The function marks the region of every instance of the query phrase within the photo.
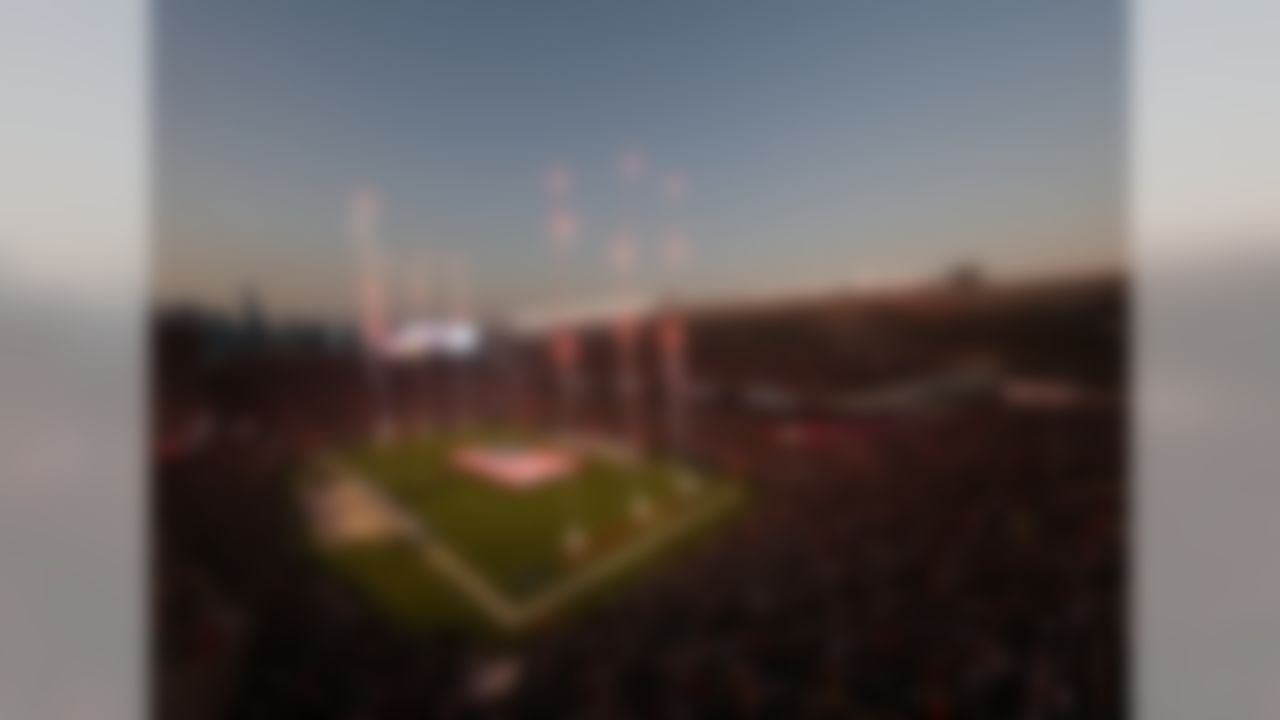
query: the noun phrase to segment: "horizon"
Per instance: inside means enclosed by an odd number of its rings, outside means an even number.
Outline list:
[[[621,284],[609,271],[611,247],[629,236],[630,289],[702,302],[813,292],[883,276],[935,277],[960,262],[978,265],[992,278],[1123,267],[1120,8],[1110,1],[1035,7],[993,0],[964,6],[890,7],[873,4],[822,6],[802,15],[760,4],[688,6],[601,7],[571,2],[493,13],[487,5],[311,8],[304,14],[242,2],[158,7],[156,304],[192,303],[233,309],[249,287],[273,315],[347,320],[354,316],[360,264],[347,229],[352,198],[370,188],[379,200],[381,289],[394,307],[410,296],[439,305],[447,265],[463,261],[474,304],[490,313],[616,296]],[[686,238],[679,269],[665,260],[673,233]],[[558,271],[551,246],[557,237],[575,246]]]
[[[519,314],[478,311],[461,320],[482,326],[493,324],[522,328],[521,332],[539,333],[553,327],[555,323],[539,322],[539,318],[577,317],[573,311],[563,315],[566,306],[574,310],[596,310],[616,307],[639,308],[638,315],[646,316],[662,308],[677,306],[689,317],[788,309],[823,303],[906,301],[941,292],[957,292],[947,268],[939,268],[938,272],[928,275],[901,276],[876,284],[807,285],[747,294],[678,299],[657,295],[605,296],[584,298],[568,306],[545,305]],[[979,285],[959,292],[996,294],[1035,290],[1053,290],[1102,283],[1124,284],[1129,278],[1129,269],[1120,264],[1075,268],[1060,268],[1019,274],[991,275],[980,273]],[[243,292],[227,304],[212,304],[178,298],[151,303],[149,314],[153,317],[193,314],[234,322],[245,315],[247,294]],[[277,314],[256,296],[254,312],[267,327],[308,327],[359,333],[358,318],[315,314]],[[426,312],[407,311],[393,306],[389,314],[393,327],[400,328],[419,322],[452,322],[447,313],[439,308]],[[583,320],[569,323],[578,327],[595,327],[599,320]]]

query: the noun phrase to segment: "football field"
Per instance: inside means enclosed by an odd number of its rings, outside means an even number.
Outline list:
[[[563,449],[575,460],[570,468],[544,482],[508,486],[457,460],[460,448],[497,446],[496,457],[520,453],[504,449],[536,445],[530,439],[492,434],[423,438],[384,446],[363,448],[331,458],[307,472],[302,489],[312,509],[312,525],[319,555],[368,598],[401,621],[418,628],[465,627],[487,632],[520,633],[545,621],[575,613],[643,577],[646,571],[728,519],[744,500],[741,487],[733,481],[699,476],[674,465],[579,447]]]

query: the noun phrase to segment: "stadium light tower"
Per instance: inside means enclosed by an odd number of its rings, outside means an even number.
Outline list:
[[[671,455],[681,461],[676,471],[677,489],[688,496],[701,489],[695,474],[686,466],[691,448],[690,437],[690,395],[688,365],[688,349],[689,343],[686,318],[677,300],[673,298],[663,314],[658,331],[658,342],[666,391],[667,429]],[[689,257],[688,238],[684,231],[675,230],[664,237],[663,250],[664,262],[672,276],[684,269]]]
[[[639,445],[639,410],[636,393],[636,362],[635,353],[638,336],[637,319],[623,303],[614,324],[614,331],[618,354],[618,375],[617,379],[623,413],[623,432],[628,441]],[[621,292],[625,298],[636,263],[636,250],[635,239],[626,231],[614,237],[610,250],[610,260]]]
[[[639,319],[624,305],[614,323],[613,328],[617,357],[617,372],[616,383],[622,418],[622,433],[626,442],[637,453],[642,452],[643,446],[640,401],[640,379],[637,371],[636,352],[639,339]],[[625,296],[636,261],[635,239],[628,233],[624,232],[614,238],[610,250],[610,260],[620,288]],[[632,487],[631,512],[637,522],[646,521],[652,514],[651,502],[641,487],[637,484]]]
[[[568,203],[573,183],[571,171],[563,165],[556,165],[549,170],[545,179],[545,187],[550,205],[548,213],[547,232],[551,247],[555,290],[559,295],[558,302],[564,304],[568,257],[578,240],[580,229],[580,218]],[[560,433],[564,436],[571,435],[576,421],[579,387],[579,346],[576,334],[568,322],[563,322],[552,328],[548,350],[555,378],[556,420]],[[588,536],[580,520],[579,500],[573,495],[565,495],[564,524],[562,535],[562,547],[566,554],[573,557],[580,556],[587,548]]]
[[[618,393],[623,416],[623,434],[636,453],[643,452],[640,399],[641,382],[637,372],[636,351],[639,338],[639,320],[625,309],[615,322],[614,331],[618,360]],[[610,246],[610,257],[620,293],[625,297],[637,260],[637,244],[630,228],[630,205],[633,200],[634,186],[644,179],[648,165],[646,156],[638,148],[626,149],[619,157],[617,169],[622,189],[623,216],[621,228]],[[632,486],[631,513],[635,522],[645,522],[652,516],[652,502],[637,480]]]
[[[456,329],[468,327],[472,321],[472,314],[468,268],[465,257],[460,253],[451,256],[446,266],[448,274],[447,283],[449,298],[450,326]],[[453,422],[455,429],[463,429],[471,420],[471,411],[470,400],[465,373],[466,361],[463,353],[459,349],[453,357],[451,379]]]
[[[421,248],[406,263],[408,273],[406,305],[410,321],[415,327],[430,317],[431,285],[429,274],[431,267],[431,257],[429,249]],[[426,364],[420,357],[409,377],[412,384],[412,398],[415,428],[421,435],[429,429],[428,419],[431,415],[427,401],[430,384]]]
[[[430,271],[431,265],[431,256],[429,248],[421,248],[408,259],[407,296],[407,302],[410,311],[418,321],[425,319],[430,315],[431,293]]]
[[[675,470],[678,489],[685,494],[692,494],[697,488],[695,479],[685,465],[689,448],[688,437],[689,433],[688,378],[686,362],[688,339],[686,323],[678,307],[669,307],[659,321],[658,344],[661,355],[663,378],[666,389],[666,420],[670,453],[681,465]]]
[[[383,281],[383,259],[377,234],[380,205],[376,194],[372,189],[364,188],[353,194],[349,210],[349,236],[355,251],[357,270],[357,306],[359,331],[374,405],[375,423],[375,436],[381,441],[389,440],[394,433],[394,421],[390,414],[388,381],[382,361],[388,337],[387,303]]]
[[[579,367],[578,339],[569,323],[563,322],[553,329],[549,350],[556,381],[557,411],[557,423],[561,432],[566,435],[572,432],[576,418]],[[577,241],[579,230],[579,220],[577,214],[567,207],[556,207],[551,210],[548,225],[548,233],[552,247],[554,279],[554,287],[559,296],[558,301],[563,304],[567,284],[568,256]]]

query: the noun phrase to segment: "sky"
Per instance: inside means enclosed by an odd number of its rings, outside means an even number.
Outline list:
[[[364,189],[376,194],[387,288],[397,303],[419,282],[438,304],[446,266],[460,258],[475,306],[498,313],[631,291],[694,298],[728,298],[872,283],[885,278],[937,274],[958,261],[976,261],[997,274],[1114,266],[1123,262],[1124,3],[1120,2],[814,0],[810,2],[408,2],[173,0],[156,7],[154,290],[158,299],[233,306],[251,286],[274,315],[346,319],[355,314],[357,258],[349,235],[351,198]],[[581,218],[578,241],[559,263],[546,234],[550,203],[544,180],[551,167],[566,167],[575,182],[563,203]],[[634,273],[621,282],[609,269],[610,244],[625,229],[636,240]],[[689,237],[688,262],[678,269],[663,263],[660,239],[676,229]],[[678,202],[663,196],[664,177],[685,177],[687,188]],[[620,159],[629,153],[644,159],[643,173],[621,178]]]

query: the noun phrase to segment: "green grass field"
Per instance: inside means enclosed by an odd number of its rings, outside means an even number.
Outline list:
[[[725,521],[742,502],[740,486],[724,479],[700,478],[698,493],[680,493],[674,468],[657,462],[622,463],[587,456],[576,474],[538,488],[516,491],[495,486],[454,467],[450,455],[459,442],[491,441],[493,433],[481,436],[421,439],[384,447],[363,447],[334,459],[377,488],[389,501],[422,523],[437,553],[405,537],[349,546],[318,545],[321,556],[373,600],[401,621],[418,628],[462,627],[488,632],[518,633],[549,620],[582,611],[631,583],[664,558]],[[564,551],[563,538],[567,523],[577,524],[588,537],[584,552],[572,557]],[[638,491],[651,500],[652,514],[646,521],[637,521],[631,513],[631,500]],[[489,591],[496,597],[487,607],[483,596]],[[467,576],[477,579],[468,588]],[[309,481],[322,479],[312,472]]]

